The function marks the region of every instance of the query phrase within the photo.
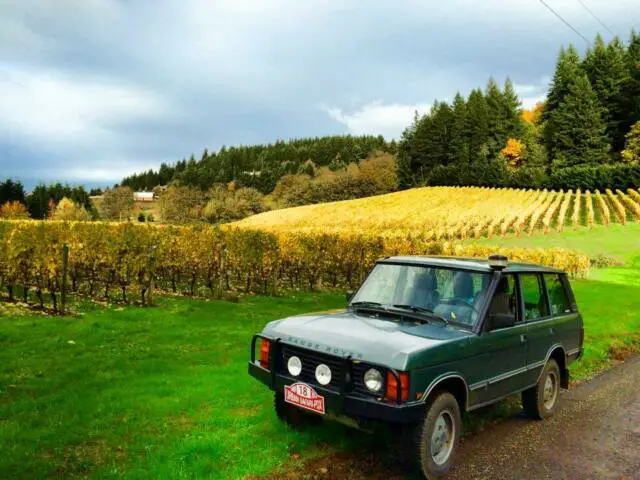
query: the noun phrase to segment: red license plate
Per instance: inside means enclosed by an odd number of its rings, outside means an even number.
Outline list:
[[[285,387],[284,388],[284,398],[286,402],[311,411],[321,414],[325,414],[325,406],[324,397],[318,394],[313,387],[303,383],[296,383]]]

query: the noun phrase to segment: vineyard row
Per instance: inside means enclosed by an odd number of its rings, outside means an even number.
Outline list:
[[[169,226],[159,227],[126,223],[100,223],[41,221],[0,221],[0,280],[1,298],[12,300],[18,298],[43,305],[49,302],[57,310],[63,285],[68,284],[68,291],[96,298],[119,297],[125,301],[137,298],[144,304],[152,286],[178,293],[219,295],[224,292],[235,291],[273,294],[283,289],[314,289],[319,287],[354,288],[359,284],[378,258],[388,255],[422,254],[467,256],[487,258],[496,248],[429,241],[412,236],[384,237],[374,235],[308,234],[278,234],[235,228],[222,229],[212,226]],[[500,249],[511,258],[559,267],[575,275],[584,275],[589,267],[589,258],[574,251],[558,249]],[[66,244],[69,250],[66,281],[63,281],[63,249]]]
[[[520,235],[582,227],[592,228],[596,225],[622,224],[640,220],[640,193],[636,190],[620,191],[560,191],[485,188],[481,187],[425,187],[374,197],[343,202],[313,205],[265,213],[250,217],[237,223],[240,228],[255,228],[277,232],[345,232],[370,231],[393,235],[411,231],[425,239],[435,241],[500,236],[511,234]]]

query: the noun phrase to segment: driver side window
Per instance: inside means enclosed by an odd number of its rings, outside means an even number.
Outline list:
[[[512,318],[511,322],[516,323],[521,320],[517,306],[517,283],[514,275],[510,274],[504,274],[501,278],[489,305],[488,312],[488,318],[498,321],[496,317],[502,317],[503,321],[507,317]],[[497,325],[492,326],[490,320],[490,329],[497,328]]]

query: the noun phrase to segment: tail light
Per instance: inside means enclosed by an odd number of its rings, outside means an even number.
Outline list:
[[[262,368],[269,369],[269,360],[271,343],[268,339],[261,338],[260,350],[259,363]]]
[[[395,376],[391,372],[387,372],[386,392],[386,396],[387,400],[393,401],[397,401],[398,384]],[[400,380],[400,401],[407,401],[409,398],[409,376],[408,372],[397,372]]]

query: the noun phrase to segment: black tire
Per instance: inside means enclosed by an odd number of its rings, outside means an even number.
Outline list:
[[[428,406],[424,420],[415,426],[412,437],[412,453],[419,469],[427,479],[439,478],[447,473],[454,463],[461,435],[462,425],[460,407],[455,397],[447,391],[434,395]],[[439,437],[436,432],[442,432]]]
[[[541,420],[551,417],[556,411],[558,404],[561,379],[560,370],[557,363],[554,359],[549,359],[544,367],[537,384],[529,389],[522,392],[522,403],[524,412],[530,417]]]
[[[274,405],[277,417],[284,423],[294,430],[301,430],[310,425],[316,425],[322,422],[320,415],[309,413],[300,408],[285,402],[283,392],[275,392],[274,401]]]

